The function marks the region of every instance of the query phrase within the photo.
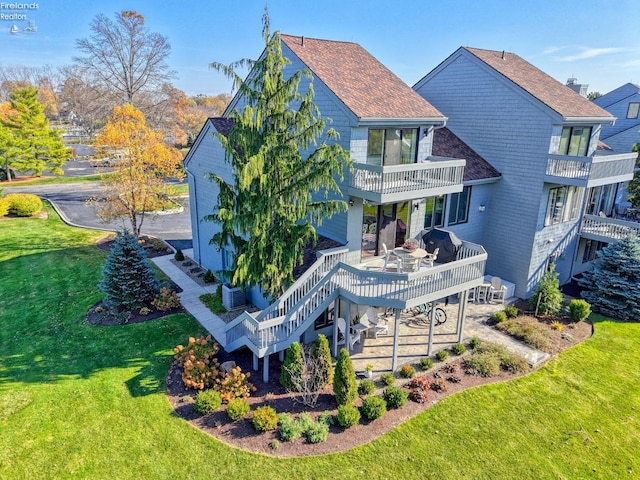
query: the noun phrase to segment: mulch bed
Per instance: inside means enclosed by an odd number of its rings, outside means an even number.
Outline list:
[[[521,375],[504,372],[491,378],[463,373],[461,366],[463,357],[458,357],[446,364],[459,364],[459,383],[446,382],[447,392],[429,391],[427,403],[421,404],[410,401],[400,409],[390,410],[376,421],[368,421],[363,417],[359,424],[345,430],[337,424],[331,426],[327,441],[311,445],[302,438],[289,442],[280,441],[277,432],[257,433],[251,422],[250,415],[235,423],[229,420],[223,408],[204,416],[196,412],[192,405],[196,391],[185,388],[181,376],[181,368],[175,362],[170,368],[167,378],[167,396],[176,414],[198,428],[228,444],[246,450],[281,457],[289,457],[324,454],[342,451],[367,443],[407,420],[412,418],[451,394],[481,385],[505,381]],[[279,383],[280,363],[275,354],[270,357],[269,383],[262,382],[262,371],[254,373],[252,367],[252,353],[246,350],[228,354],[221,350],[218,355],[219,362],[233,360],[246,372],[253,373],[249,379],[256,388],[249,399],[252,411],[263,405],[271,405],[278,413],[287,412],[294,414],[306,411],[315,417],[326,411],[337,415],[337,406],[330,386],[321,393],[316,407],[312,409],[294,401],[294,395],[287,393]],[[592,332],[592,324],[581,322],[570,329],[572,341],[562,340],[554,344],[556,353],[589,338]],[[435,367],[426,372],[417,371],[417,375],[425,375],[431,383],[439,373],[444,379],[452,375],[440,372],[444,364],[436,362]],[[377,381],[375,394],[380,395],[384,387]],[[404,386],[409,380],[397,378],[396,386]],[[273,450],[269,444],[275,439],[279,440],[278,448]],[[361,399],[355,404],[360,405]]]

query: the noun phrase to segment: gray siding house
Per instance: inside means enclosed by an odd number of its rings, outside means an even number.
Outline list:
[[[614,116],[512,53],[462,47],[452,54],[412,87],[448,118],[448,128],[501,173],[501,180],[492,184],[486,195],[485,209],[471,209],[469,223],[474,225],[478,216],[484,216],[481,232],[472,233],[473,238],[484,246],[488,253],[487,271],[515,283],[515,295],[527,298],[551,262],[555,263],[562,283],[584,270],[595,257],[595,251],[607,242],[621,237],[616,231],[635,231],[635,225],[609,218],[614,211],[615,198],[620,185],[632,178],[635,154],[601,155],[597,148],[602,128],[614,124]]]
[[[594,100],[594,103],[601,107],[617,118],[615,125],[604,127],[601,134],[600,139],[604,142],[616,152],[620,153],[629,152],[635,143],[640,143],[640,86],[632,83],[628,83]]]
[[[337,319],[355,320],[371,306],[394,311],[397,326],[401,310],[457,294],[466,299],[468,291],[483,283],[487,253],[477,241],[483,237],[483,219],[478,217],[476,225],[469,222],[469,207],[477,209],[489,203],[489,185],[500,178],[500,174],[445,127],[447,118],[357,44],[292,36],[281,34],[282,53],[290,62],[285,71],[285,77],[306,67],[313,75],[314,100],[323,115],[331,119],[329,125],[339,132],[341,145],[349,152],[353,165],[341,185],[342,196],[349,205],[348,211],[323,222],[318,233],[339,247],[314,252],[318,259],[298,276],[294,284],[279,298],[265,301],[257,289],[248,292],[249,300],[263,310],[244,314],[225,326],[226,336],[217,340],[229,351],[242,347],[252,349],[256,369],[260,358],[264,359],[263,376],[268,376],[268,357],[275,352],[281,354],[292,341],[311,341],[321,332],[332,338],[334,350],[340,339],[334,326]],[[211,134],[215,131],[227,136],[232,124],[225,117],[207,120],[184,162],[189,184],[195,260],[204,267],[215,271],[228,268],[234,253],[208,244],[218,225],[202,220],[214,210],[218,194],[216,185],[206,179],[207,172],[216,172],[231,183],[233,173],[219,142]],[[390,250],[401,246],[409,238],[418,238],[425,227],[443,225],[444,208],[455,208],[447,223],[457,224],[462,244],[452,262],[429,267],[418,264],[411,268],[383,269],[385,248]],[[466,302],[461,302],[457,322],[458,336],[462,339]],[[397,368],[398,330],[393,337],[392,370]],[[242,109],[244,99],[237,95],[226,110]],[[303,92],[309,86],[301,83]]]

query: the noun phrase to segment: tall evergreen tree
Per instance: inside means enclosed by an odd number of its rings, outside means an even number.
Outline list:
[[[10,107],[0,115],[0,125],[8,131],[11,137],[7,155],[7,149],[0,145],[0,151],[4,151],[5,168],[10,167],[23,172],[32,171],[34,176],[40,176],[45,169],[58,176],[63,173],[62,166],[71,156],[71,150],[64,146],[61,136],[61,131],[50,129],[48,121],[44,113],[44,105],[38,101],[38,90],[34,87],[18,88],[10,95]]]
[[[293,392],[298,391],[297,387],[299,386],[301,377],[304,371],[304,362],[302,350],[302,346],[298,342],[294,342],[285,350],[285,357],[281,367],[280,384],[288,391]]]
[[[352,405],[355,401],[358,395],[355,370],[348,352],[346,348],[342,348],[339,353],[336,364],[333,385],[334,394],[338,405]]]
[[[298,71],[286,80],[283,70],[289,61],[283,57],[278,33],[270,34],[268,14],[264,12],[263,23],[264,54],[256,61],[242,60],[227,66],[215,63],[210,66],[232,78],[240,96],[244,99],[242,111],[234,110],[227,116],[235,122],[228,136],[217,134],[232,168],[234,183],[230,186],[218,175],[211,173],[210,177],[219,187],[218,203],[213,214],[206,217],[222,227],[210,242],[221,247],[231,246],[236,254],[229,275],[231,282],[238,285],[260,285],[265,296],[278,295],[293,281],[293,269],[302,263],[304,246],[317,237],[314,225],[346,208],[345,201],[328,199],[329,194],[341,194],[335,178],[342,179],[343,168],[349,165],[348,154],[336,143],[318,142],[321,137],[333,141],[338,137],[333,129],[325,130],[326,124],[313,100],[312,76],[307,69]],[[234,72],[247,64],[252,68],[244,81]],[[309,86],[305,94],[299,92],[299,84],[303,78],[309,79]],[[313,198],[314,193],[322,195],[319,201]]]
[[[118,311],[131,311],[146,305],[152,301],[159,290],[159,285],[153,269],[146,259],[146,253],[138,241],[137,237],[126,231],[118,232],[102,272],[102,279],[98,287],[100,291],[106,293],[104,302],[108,307]]]
[[[558,273],[555,269],[555,265],[551,264],[549,269],[544,275],[536,287],[532,296],[529,301],[531,307],[537,314],[539,312],[544,315],[555,315],[560,311],[562,304],[563,296],[560,290],[559,285]]]
[[[333,382],[333,368],[329,342],[326,336],[320,333],[313,345],[313,356],[320,364],[320,371],[323,377],[321,382],[322,386],[326,385]]]
[[[582,297],[589,302],[594,310],[616,318],[640,321],[640,240],[634,236],[630,236],[620,241],[610,244],[599,252],[592,270],[586,272],[578,283],[585,288],[582,293]]]

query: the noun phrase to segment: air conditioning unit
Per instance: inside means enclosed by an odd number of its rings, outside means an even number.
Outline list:
[[[246,294],[244,290],[238,287],[231,287],[227,285],[223,284],[222,289],[222,300],[223,306],[228,310],[232,310],[246,305]]]

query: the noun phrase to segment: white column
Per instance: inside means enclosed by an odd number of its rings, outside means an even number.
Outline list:
[[[254,352],[253,357],[253,369],[254,371],[258,371],[259,367],[259,358]]]
[[[469,291],[465,290],[459,294],[459,298],[458,321],[457,325],[458,333],[458,343],[462,343],[463,339],[463,334],[466,316],[467,302],[468,295]]]
[[[269,378],[269,354],[267,354],[263,359],[263,381],[268,384]]]
[[[397,351],[399,343],[400,321],[400,315],[401,309],[394,309],[395,314],[394,337],[393,343],[392,366],[392,371],[396,372],[397,366]]]
[[[436,301],[434,300],[431,304],[431,308],[429,322],[430,325],[429,330],[428,343],[427,356],[430,356],[432,354],[433,338],[435,326],[435,317]]]

